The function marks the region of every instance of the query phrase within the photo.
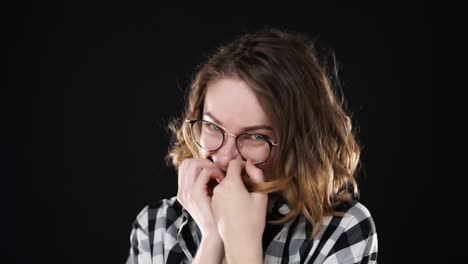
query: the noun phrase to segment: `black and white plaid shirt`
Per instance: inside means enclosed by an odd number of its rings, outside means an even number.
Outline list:
[[[266,224],[263,238],[264,258],[264,263],[322,263],[331,264],[338,263],[342,264],[353,263],[376,263],[378,246],[376,229],[372,218],[367,208],[355,201],[341,205],[337,210],[345,212],[343,217],[329,216],[324,218],[323,227],[317,237],[311,241],[310,236],[313,227],[302,214],[283,225],[276,225]],[[147,205],[139,214],[134,222],[130,237],[131,246],[127,264],[183,263],[191,263],[195,255],[201,240],[201,233],[195,222],[174,196],[171,200],[166,199]],[[288,213],[291,209],[280,199],[270,199],[268,220],[278,219]]]

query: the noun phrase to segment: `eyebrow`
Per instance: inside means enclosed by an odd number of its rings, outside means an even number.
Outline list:
[[[265,125],[258,125],[254,126],[242,127],[241,132],[249,131],[254,130],[264,129],[269,130],[273,132],[273,130],[271,126]],[[206,116],[205,115],[209,117],[215,122],[221,125],[221,126],[225,126],[222,123],[209,112],[207,112],[202,115]]]

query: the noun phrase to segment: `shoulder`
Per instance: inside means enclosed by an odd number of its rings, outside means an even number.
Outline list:
[[[138,214],[135,220],[134,225],[138,225],[138,227],[142,229],[151,231],[151,229],[157,228],[156,224],[157,222],[159,227],[163,227],[165,228],[175,222],[179,218],[183,215],[182,205],[178,202],[176,197],[173,197],[169,199],[164,199],[157,201],[148,203]]]
[[[327,255],[328,260],[332,259],[339,263],[347,263],[347,261],[354,263],[360,261],[363,263],[373,263],[377,258],[377,234],[374,221],[368,208],[357,201],[352,201],[339,205],[336,209],[337,212],[341,212],[342,216],[334,216],[329,218],[328,225],[325,232],[333,230],[333,234],[328,237],[331,248]],[[331,263],[336,263],[332,261]]]
[[[357,225],[366,223],[366,224],[370,230],[367,231],[371,232],[375,232],[375,225],[369,209],[358,201],[353,200],[349,202],[341,204],[337,207],[335,211],[343,213],[343,215],[340,220],[341,226],[347,230]]]
[[[172,249],[177,240],[178,231],[183,224],[185,215],[188,214],[182,210],[182,206],[177,200],[175,196],[169,199],[164,199],[147,204],[138,214],[132,225],[132,230],[130,236],[130,242],[131,246],[127,263],[149,263],[153,261],[160,263],[165,262],[165,256],[176,254],[171,251],[167,252],[167,248]],[[164,244],[159,242],[164,241]]]

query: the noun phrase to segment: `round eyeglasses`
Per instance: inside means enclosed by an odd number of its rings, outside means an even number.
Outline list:
[[[271,148],[279,144],[272,142],[263,135],[254,133],[247,132],[236,135],[229,133],[223,128],[215,124],[205,120],[187,120],[185,121],[190,124],[190,129],[192,137],[196,144],[201,148],[209,152],[213,152],[219,150],[223,145],[227,135],[235,137],[237,150],[244,160],[250,160],[256,165],[261,164],[267,161],[271,154]]]

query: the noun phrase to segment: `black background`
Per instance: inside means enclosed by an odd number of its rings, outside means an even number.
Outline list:
[[[7,245],[6,257],[16,263],[123,263],[128,253],[131,222],[147,202],[175,196],[177,188],[177,174],[163,161],[170,141],[165,126],[169,118],[180,115],[184,104],[184,92],[196,66],[220,43],[239,34],[259,29],[266,25],[308,33],[334,49],[341,64],[345,95],[359,132],[358,137],[362,145],[361,200],[370,210],[375,220],[379,237],[379,263],[443,262],[453,254],[444,250],[443,234],[448,224],[441,220],[448,210],[441,201],[444,191],[440,180],[451,176],[453,169],[442,162],[447,156],[442,147],[447,116],[442,110],[454,105],[454,101],[448,101],[447,90],[456,84],[452,69],[456,65],[447,59],[456,55],[456,47],[447,41],[455,39],[455,15],[427,2],[372,4],[270,4],[257,7],[235,3],[163,8],[157,5],[130,3],[70,4],[65,5],[14,2],[7,5],[1,14],[5,18],[3,40],[8,61],[2,96],[7,132],[4,183],[4,240]]]

